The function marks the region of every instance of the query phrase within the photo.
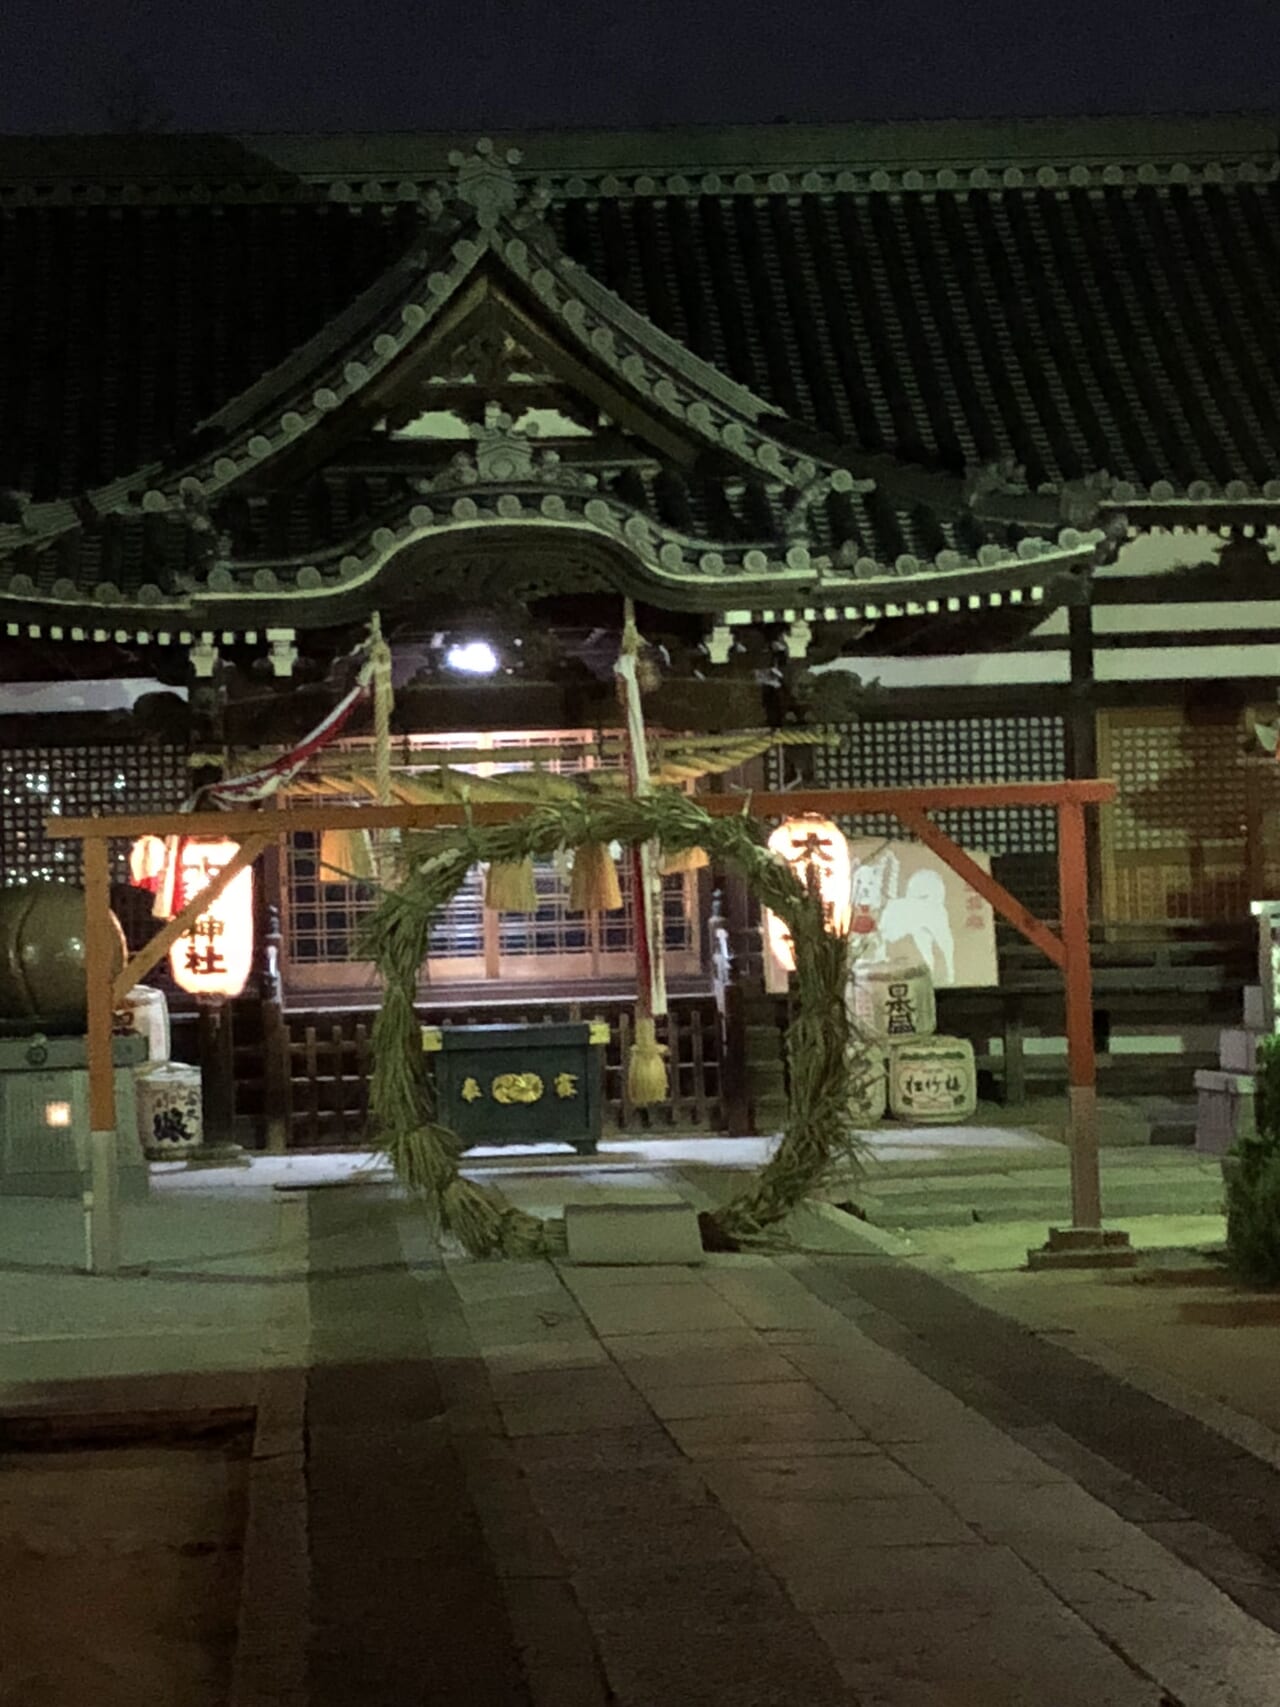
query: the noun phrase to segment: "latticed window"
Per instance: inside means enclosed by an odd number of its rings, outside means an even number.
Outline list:
[[[830,728],[840,737],[838,745],[813,749],[813,776],[817,787],[923,787],[947,784],[1058,781],[1066,776],[1066,731],[1064,718],[1052,715],[875,719]],[[1056,812],[1049,806],[949,810],[931,814],[940,827],[964,848],[991,854],[995,873],[1027,904],[1050,915],[1056,911]],[[840,819],[848,835],[904,839],[908,832],[889,814],[864,814]],[[772,787],[782,787],[789,755],[784,748],[772,754]]]
[[[569,862],[535,861],[536,913],[495,913],[484,907],[484,871],[476,866],[434,924],[424,978],[428,983],[626,977],[633,973],[633,892],[628,860],[618,864],[624,906],[615,913],[592,915],[569,911]],[[378,902],[375,884],[325,880],[314,836],[299,833],[290,839],[286,932],[291,981],[297,987],[343,987],[370,981],[370,968],[360,958],[360,925]],[[480,777],[538,768],[560,775],[610,767],[591,732],[515,732],[435,738],[414,737],[401,752],[396,769],[405,775],[428,774],[442,763]],[[696,892],[692,878],[683,875],[664,878],[663,930],[669,970],[676,975],[697,971]],[[354,762],[368,761],[368,742],[351,742],[342,749]],[[475,753],[492,751],[494,757],[477,759]]]
[[[1237,717],[1192,718],[1183,707],[1144,707],[1109,710],[1100,714],[1098,729],[1099,769],[1117,781],[1117,800],[1102,812],[1103,888],[1108,919],[1121,923],[1240,921],[1248,916],[1249,901],[1271,891],[1280,876],[1275,831],[1280,821],[1280,766],[1250,753]]]
[[[81,843],[52,840],[44,834],[44,817],[117,813],[170,812],[181,806],[188,784],[185,748],[132,742],[97,745],[0,748],[0,883],[12,885],[36,879],[81,882]],[[113,883],[128,881],[128,842],[110,842]]]

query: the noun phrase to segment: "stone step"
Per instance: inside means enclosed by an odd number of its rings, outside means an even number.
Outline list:
[[[947,1189],[879,1194],[850,1187],[849,1196],[874,1224],[884,1227],[917,1228],[1061,1218],[1069,1193],[1068,1179],[1059,1175],[967,1191],[955,1188],[963,1182],[948,1183]],[[1222,1206],[1222,1183],[1210,1169],[1184,1178],[1163,1174],[1155,1179],[1104,1181],[1103,1192],[1108,1218],[1156,1214],[1218,1214]]]

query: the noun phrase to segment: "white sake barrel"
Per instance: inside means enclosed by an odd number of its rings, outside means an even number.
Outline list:
[[[976,1111],[976,1070],[972,1045],[967,1040],[941,1036],[893,1044],[889,1051],[889,1104],[895,1118],[912,1124],[957,1122],[970,1118]]]
[[[855,961],[850,986],[850,1005],[853,1016],[865,1029],[879,1039],[891,1042],[897,1039],[932,1035],[936,1028],[936,1006],[932,982],[928,972],[920,964],[861,964]]]
[[[853,1053],[853,1081],[850,1091],[849,1107],[854,1127],[876,1126],[885,1118],[888,1098],[886,1054],[882,1048],[873,1045],[861,1050],[855,1046]]]
[[[203,1138],[201,1076],[198,1067],[169,1062],[150,1068],[140,1069],[136,1076],[136,1088],[140,1139],[144,1153],[151,1160],[180,1159],[199,1149]]]
[[[167,1000],[163,991],[150,986],[140,985],[129,991],[124,1000],[124,1010],[128,1016],[128,1028],[130,1032],[143,1034],[148,1040],[148,1061],[155,1066],[168,1062],[170,1053],[170,1027]]]

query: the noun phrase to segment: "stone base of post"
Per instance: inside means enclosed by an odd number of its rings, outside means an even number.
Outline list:
[[[1045,1246],[1028,1250],[1028,1267],[1033,1270],[1073,1268],[1121,1268],[1136,1266],[1138,1253],[1131,1245],[1129,1234],[1121,1229],[1083,1228],[1051,1228]]]
[[[89,1147],[89,1185],[82,1197],[85,1243],[85,1268],[90,1274],[113,1275],[119,1272],[121,1265],[119,1162],[116,1133],[113,1129],[90,1132]]]

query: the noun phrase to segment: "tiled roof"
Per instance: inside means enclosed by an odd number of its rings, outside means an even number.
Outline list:
[[[579,292],[590,314],[597,280],[615,317],[627,309],[700,359],[703,386],[723,383],[724,407],[780,411],[758,419],[788,456],[841,463],[859,476],[856,490],[833,492],[811,512],[812,550],[926,565],[1056,529],[1058,487],[1105,468],[1124,500],[1275,500],[1280,457],[1280,204],[1273,128],[1263,122],[1151,124],[807,128],[525,138],[520,177],[552,180],[549,224],[561,250],[585,272]],[[272,408],[293,364],[307,385],[310,338],[341,359],[344,312],[355,330],[380,292],[394,308],[396,274],[412,275],[414,245],[432,241],[420,198],[449,172],[450,137],[0,140],[0,486],[28,496],[0,503],[0,529],[24,590],[110,582],[127,597],[144,584],[164,599],[188,568],[189,536],[155,516],[120,515],[96,531],[79,530],[86,492],[103,512],[101,489],[139,474],[133,498],[252,425],[258,389]],[[712,542],[784,532],[776,490],[698,472],[616,482],[613,495],[653,523]],[[965,485],[965,472],[997,462],[1022,465],[1026,511],[996,526]],[[299,491],[254,550],[307,552],[325,532],[324,509]],[[28,544],[13,528],[25,509]]]
[[[131,510],[107,516],[93,528],[73,527],[53,538],[16,545],[5,558],[10,597],[61,601],[96,595],[105,611],[124,605],[150,611],[157,621],[166,607],[186,604],[191,588],[209,579],[216,592],[338,588],[360,575],[364,563],[385,552],[385,538],[419,531],[424,513],[447,524],[452,499],[446,495],[430,512],[406,482],[378,476],[351,481],[349,492],[320,475],[268,505],[228,504],[222,518],[231,522],[233,555],[210,579],[196,534],[173,516]],[[645,522],[653,553],[663,540],[682,543],[687,560],[737,554],[748,578],[782,564],[787,552],[787,518],[782,498],[761,479],[729,481],[676,469],[629,471],[603,477],[596,488],[568,494],[561,516],[605,502],[618,520],[616,532]],[[945,517],[926,507],[899,504],[880,490],[831,493],[810,510],[803,548],[812,557],[827,555],[843,566],[841,580],[868,578],[889,564],[906,580],[972,561],[998,530],[980,530],[970,516]],[[1016,530],[1000,529],[1001,555],[1013,560],[1019,536]],[[537,515],[544,493],[534,489],[521,495],[522,514]],[[1020,579],[1034,580],[1036,557],[1028,557]],[[489,519],[502,520],[500,507]]]
[[[838,440],[952,472],[1011,454],[1034,487],[1101,468],[1140,484],[1270,477],[1280,466],[1280,189],[1269,183],[995,190],[569,202],[555,209],[556,231],[567,251],[663,329],[786,411]]]
[[[321,206],[214,206],[192,208],[19,208],[0,217],[0,486],[27,492],[37,501],[86,491],[176,452],[197,423],[236,397],[373,283],[418,233],[413,212]]]

